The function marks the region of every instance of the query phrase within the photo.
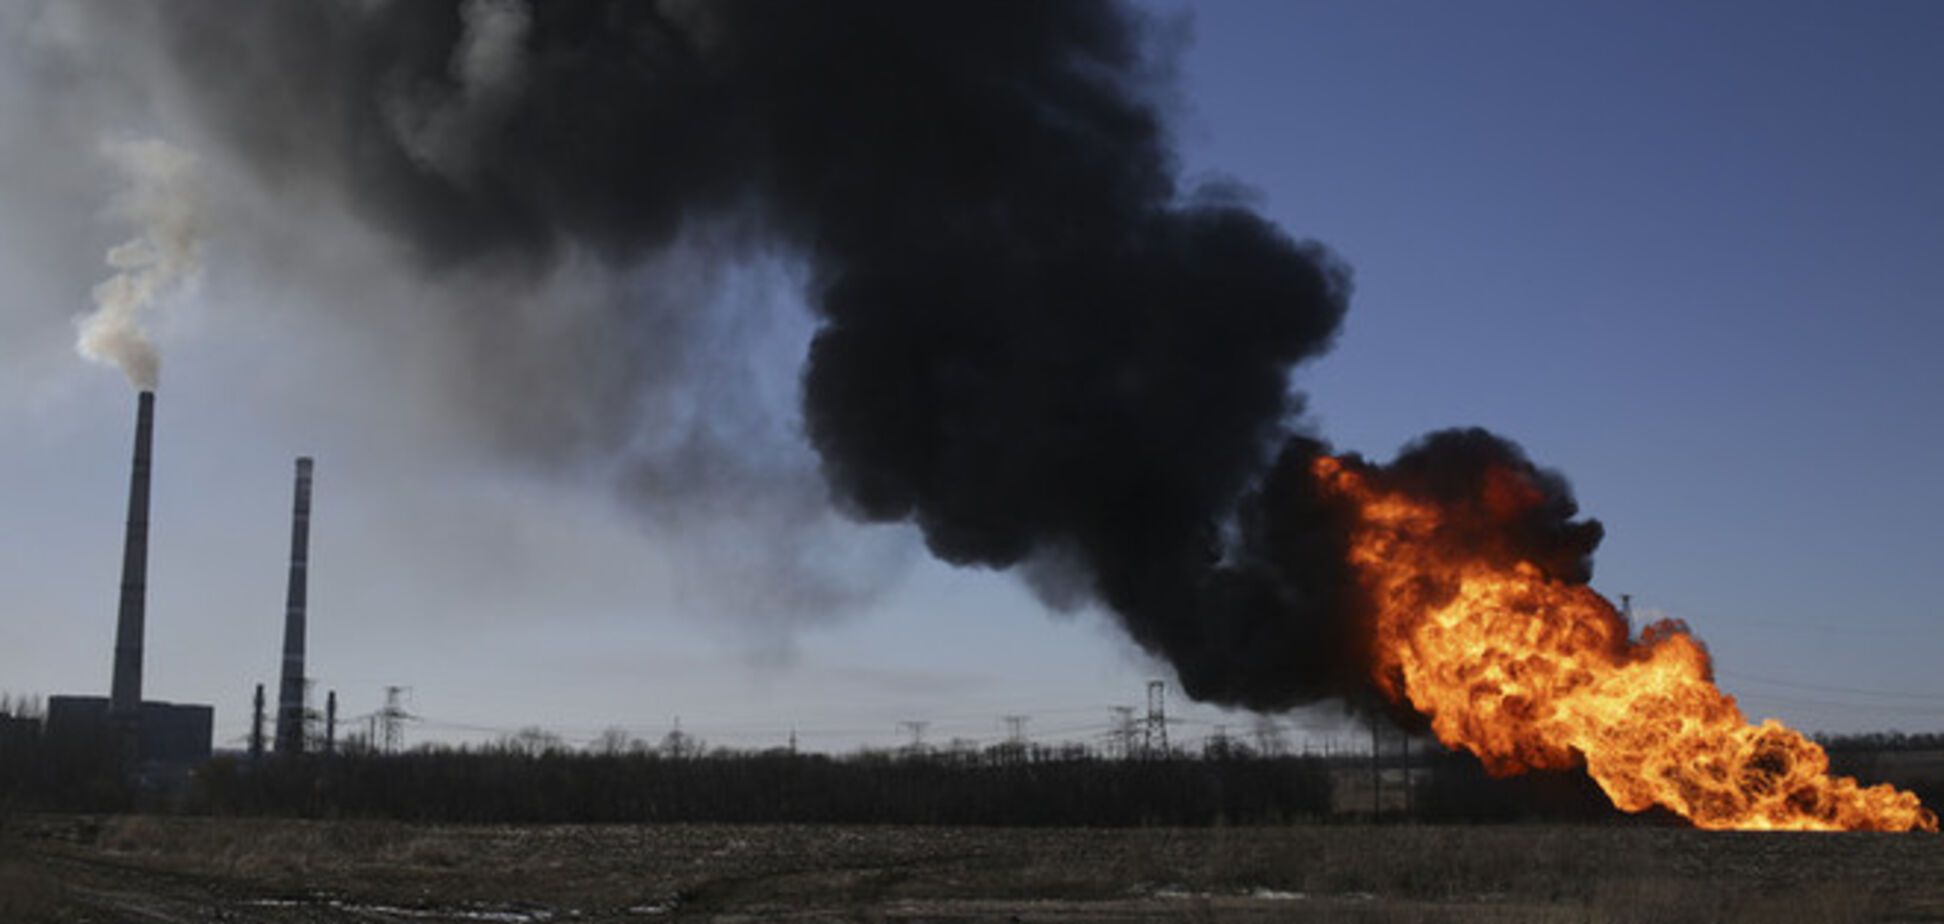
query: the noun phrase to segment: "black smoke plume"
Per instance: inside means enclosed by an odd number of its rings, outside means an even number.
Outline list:
[[[1169,58],[1153,24],[1127,6],[1094,0],[916,3],[905,0],[544,0],[257,0],[112,7],[112,16],[147,17],[205,124],[273,184],[322,184],[410,246],[430,271],[461,273],[480,266],[544,268],[570,248],[625,266],[667,247],[691,225],[728,218],[745,230],[737,245],[800,258],[819,323],[802,376],[803,419],[835,504],[858,519],[915,522],[932,552],[952,564],[1021,569],[1054,599],[1079,591],[1111,608],[1141,645],[1174,664],[1190,696],[1259,708],[1288,706],[1362,685],[1355,599],[1344,558],[1342,514],[1317,492],[1307,462],[1327,447],[1295,432],[1303,404],[1288,380],[1293,367],[1329,348],[1349,299],[1349,271],[1319,245],[1296,240],[1223,192],[1184,187],[1165,120]],[[1518,450],[1478,432],[1433,437],[1398,460],[1396,477],[1438,492],[1484,455]],[[1562,524],[1574,514],[1562,481],[1543,480]],[[1533,523],[1528,541],[1552,539],[1560,523]]]

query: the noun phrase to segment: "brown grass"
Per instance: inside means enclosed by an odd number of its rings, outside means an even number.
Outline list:
[[[625,908],[670,902],[701,916],[820,909],[846,920],[1005,917],[1022,908],[1055,909],[1063,919],[1516,922],[1539,924],[1684,924],[1688,922],[1850,922],[1944,918],[1944,851],[1928,836],[1719,835],[1657,828],[1535,827],[1329,827],[1089,830],[755,826],[413,826],[394,823],[132,817],[102,820],[44,819],[36,847],[156,872],[157,889],[184,882],[220,895],[345,896],[386,903],[538,907],[625,916]]]
[[[4,806],[0,806],[0,921],[30,924],[54,920],[61,906],[62,892],[59,883],[37,864],[30,860],[18,840],[18,826]]]

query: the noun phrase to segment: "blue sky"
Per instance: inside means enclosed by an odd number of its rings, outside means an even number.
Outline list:
[[[1944,376],[1929,355],[1944,332],[1944,118],[1944,7],[1933,4],[1213,3],[1156,7],[1189,22],[1178,97],[1184,169],[1242,180],[1291,234],[1323,240],[1356,267],[1357,295],[1337,350],[1299,372],[1316,427],[1340,447],[1382,457],[1424,430],[1475,423],[1503,432],[1572,479],[1586,511],[1608,525],[1594,585],[1649,612],[1689,620],[1750,712],[1816,730],[1944,726],[1943,640],[1933,570],[1944,554],[1944,426],[1935,407]],[[331,230],[350,220],[322,210],[295,227],[252,190],[224,190],[206,273],[157,326],[164,349],[149,677],[153,696],[217,703],[219,732],[240,733],[252,684],[275,681],[291,456],[319,457],[311,668],[356,714],[375,708],[383,684],[410,684],[424,735],[466,739],[538,723],[584,738],[613,723],[653,737],[673,723],[722,744],[778,743],[794,727],[819,748],[897,741],[900,720],[931,719],[933,737],[995,738],[1001,714],[1028,713],[1046,738],[1086,738],[1163,670],[1134,651],[1098,613],[1050,615],[1008,576],[929,564],[899,531],[830,527],[845,547],[865,549],[872,593],[843,612],[788,631],[723,615],[734,599],[696,587],[677,535],[623,516],[592,474],[497,461],[440,392],[415,315],[389,308],[448,297],[376,272],[391,256]],[[116,182],[83,143],[105,133],[183,133],[164,106],[105,87],[49,91],[15,79],[0,104],[0,470],[0,691],[90,692],[106,685],[132,399],[118,375],[72,357],[72,324],[119,229],[100,213]],[[791,363],[808,329],[782,267],[752,272],[771,364],[754,389],[777,409],[777,438],[789,444]],[[9,13],[0,72],[13,74],[53,19]],[[266,266],[264,239],[314,239],[302,266]],[[1182,704],[1189,739],[1240,718]],[[1353,742],[1324,709],[1302,723]],[[352,280],[359,304],[315,310]]]

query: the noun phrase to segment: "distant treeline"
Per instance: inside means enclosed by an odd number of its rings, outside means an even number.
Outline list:
[[[1538,774],[1503,780],[1489,778],[1465,755],[1418,754],[1409,799],[1403,798],[1403,771],[1394,759],[1382,767],[1382,796],[1372,805],[1368,759],[1265,755],[1240,747],[1150,758],[1108,758],[1079,747],[945,752],[870,752],[842,755],[717,751],[593,753],[560,749],[426,748],[403,754],[356,752],[288,759],[221,756],[185,774],[155,776],[132,786],[106,757],[40,743],[0,755],[0,798],[20,808],[57,811],[121,811],[133,808],[197,814],[364,818],[449,823],[723,822],[1034,826],[1259,825],[1405,816],[1445,822],[1606,821],[1621,818],[1581,773]]]
[[[215,761],[202,773],[188,806],[191,811],[363,816],[438,822],[717,822],[1103,826],[1281,823],[1322,817],[1330,811],[1330,779],[1319,761],[1301,759],[1128,761],[1055,755],[1043,760],[944,759],[941,755],[861,754],[841,757],[780,752],[723,753],[678,758],[655,754],[514,753],[487,751],[443,751],[384,756],[358,755],[270,763],[254,768],[237,761]]]
[[[1255,825],[1383,818],[1452,823],[1559,821],[1583,823],[1679,823],[1666,815],[1627,816],[1616,811],[1583,772],[1538,773],[1494,780],[1466,755],[1421,750],[1412,758],[1408,796],[1402,760],[1389,752],[1374,776],[1367,757],[1280,756],[1236,744],[1146,758],[1105,756],[1083,747],[1000,746],[974,750],[867,752],[847,755],[685,748],[575,751],[531,735],[477,748],[426,747],[393,755],[363,749],[291,759],[226,755],[194,768],[148,768],[136,778],[122,773],[114,755],[79,743],[49,741],[17,718],[0,722],[0,807],[45,811],[111,812],[135,809],[199,814],[366,818],[448,823],[722,822],[1036,826]],[[1944,803],[1944,780],[1928,771],[1901,780],[1891,758],[1944,745],[1939,736],[1873,735],[1827,740],[1837,770],[1909,786],[1930,804]]]
[[[99,740],[72,742],[54,741],[43,735],[39,716],[0,713],[0,809],[17,808],[68,811],[121,811],[135,807],[135,795],[138,787],[120,773],[116,754]]]
[[[20,808],[59,811],[120,811],[134,807],[183,813],[373,818],[452,823],[722,822],[1086,826],[1279,824],[1325,817],[1331,808],[1330,775],[1320,758],[1213,759],[1183,756],[1152,760],[1107,760],[1076,751],[1020,752],[1013,760],[987,755],[869,753],[841,756],[774,751],[668,755],[657,753],[524,752],[502,749],[426,749],[400,754],[347,753],[287,759],[222,756],[160,785],[125,782],[104,754],[91,762],[42,743],[37,747],[13,747],[0,760],[0,799]]]
[[[1892,731],[1836,735],[1819,733],[1814,739],[1832,754],[1864,751],[1871,752],[1937,751],[1944,752],[1944,732],[1914,733]]]

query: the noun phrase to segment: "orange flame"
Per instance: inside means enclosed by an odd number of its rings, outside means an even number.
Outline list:
[[[1381,477],[1343,460],[1323,456],[1313,466],[1326,493],[1349,504],[1351,561],[1373,608],[1374,679],[1382,693],[1427,715],[1440,741],[1473,752],[1494,775],[1583,766],[1618,808],[1632,813],[1663,805],[1706,829],[1937,831],[1939,819],[1911,793],[1830,775],[1827,755],[1819,745],[1772,719],[1751,726],[1733,698],[1714,686],[1708,651],[1676,621],[1655,622],[1633,638],[1625,618],[1591,588],[1548,578],[1536,565],[1455,540],[1450,519],[1465,515],[1507,520],[1539,499],[1537,489],[1510,470],[1492,470],[1474,511],[1460,513],[1379,484]]]

